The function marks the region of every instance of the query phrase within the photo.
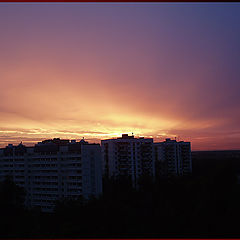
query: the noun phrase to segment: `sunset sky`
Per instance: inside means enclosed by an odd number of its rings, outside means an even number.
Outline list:
[[[30,145],[47,138],[60,137],[66,139],[80,139],[84,137],[92,142],[119,136],[123,133],[132,133],[136,136],[153,137],[157,142],[169,137],[192,142],[192,150],[225,149],[240,149],[240,3],[229,4],[219,3],[169,4],[165,3],[145,4],[113,4],[78,4],[0,4],[0,147],[4,147],[9,143]]]

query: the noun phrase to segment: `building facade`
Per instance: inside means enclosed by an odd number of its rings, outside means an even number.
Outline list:
[[[46,140],[37,144],[33,147],[27,147],[21,144],[17,146],[8,145],[6,148],[0,149],[0,181],[4,180],[5,176],[11,176],[16,184],[24,188],[26,192],[25,204],[30,208],[35,207],[40,207],[44,211],[53,211],[56,200],[67,198],[75,199],[81,196],[87,199],[92,196],[98,197],[102,192],[101,149],[100,144],[90,144],[83,140],[79,142],[59,139],[55,139],[51,140]]]
[[[192,173],[192,167],[191,150],[191,146],[190,142],[186,142],[182,141],[178,142],[176,140],[172,140],[168,138],[164,142],[154,143],[154,153],[156,166],[156,175],[160,177],[173,176],[181,176],[188,175]]]
[[[122,137],[115,139],[109,139],[101,141],[103,161],[103,174],[108,178],[115,177],[126,176],[130,177],[135,187],[140,176],[154,176],[155,172],[154,166],[155,167],[153,155],[153,139],[138,138],[134,138],[134,136],[128,136],[128,134],[122,134]]]

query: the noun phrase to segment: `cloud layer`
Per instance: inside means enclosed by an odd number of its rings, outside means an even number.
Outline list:
[[[0,30],[1,34],[0,53],[0,79],[1,83],[0,94],[0,146],[4,146],[8,143],[17,143],[22,141],[28,145],[46,138],[58,137],[79,139],[84,137],[92,141],[119,136],[123,133],[133,133],[138,136],[154,137],[158,142],[166,137],[178,137],[183,140],[192,141],[193,149],[240,149],[239,75],[240,49],[239,44],[240,4],[159,4],[46,4],[0,4]]]

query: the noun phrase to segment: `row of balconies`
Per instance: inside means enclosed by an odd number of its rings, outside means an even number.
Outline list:
[[[2,170],[0,173],[0,174],[5,175],[11,174],[12,176],[14,174],[14,170]],[[26,171],[22,170],[17,173],[21,174],[25,174],[23,173]]]
[[[19,162],[19,161],[24,162],[25,160],[24,156],[23,158],[16,158],[12,157],[14,158],[10,158],[2,156],[1,155],[0,162],[16,162],[14,161]]]
[[[55,199],[59,197],[59,194],[47,194],[41,193],[43,194],[37,194],[35,193],[31,196],[34,198],[46,198]]]
[[[68,162],[72,161],[70,162],[78,162],[82,160],[82,158],[78,156],[79,157],[70,157],[69,156],[62,158],[63,157],[59,158],[38,158],[40,157],[29,159],[28,163],[29,162],[36,163],[48,162],[47,163],[51,162],[55,163],[56,162],[64,162],[64,161]]]
[[[58,174],[58,170],[48,170],[50,169],[46,170],[45,169],[43,170],[38,169],[36,170],[31,170],[30,172],[34,174],[35,173],[39,174],[37,173],[42,173],[45,174],[43,173],[47,174],[51,173],[52,174]]]
[[[34,181],[33,183],[32,181],[32,185],[37,185],[46,186],[47,185],[51,187],[51,185],[54,186],[58,186],[59,184],[59,182],[41,182],[43,181],[39,182]]]
[[[38,199],[34,199],[32,200],[32,204],[36,205],[37,204],[41,204],[39,205],[44,206],[45,204],[49,205],[54,206],[57,199],[51,199],[53,200],[49,199],[45,199],[39,198]]]
[[[27,166],[29,167],[29,169],[34,168],[34,169],[37,168],[61,168],[80,167],[82,166],[81,163],[69,163],[65,164],[58,164],[60,165],[56,164],[35,164]]]
[[[44,158],[41,157],[40,159],[39,156],[34,156],[36,157],[32,157],[31,159],[33,162],[38,161],[46,161],[50,162],[48,161],[52,162],[56,162],[58,159],[58,157],[54,157],[54,159],[52,156],[48,158],[44,157]]]
[[[59,189],[55,187],[50,188],[52,187],[50,187],[46,188],[46,186],[44,187],[34,187],[31,189],[33,193],[34,192],[45,192],[45,191],[50,193],[54,193],[58,192]]]
[[[47,180],[45,181],[57,180],[58,178],[58,176],[31,176],[32,178],[36,179]]]

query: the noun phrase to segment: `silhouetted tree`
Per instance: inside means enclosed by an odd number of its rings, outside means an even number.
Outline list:
[[[0,207],[5,211],[9,211],[13,209],[19,208],[23,208],[24,207],[25,193],[24,188],[22,188],[16,185],[13,181],[11,176],[6,176],[5,180],[4,181],[0,183],[0,197],[1,195],[0,202]]]
[[[21,229],[24,223],[25,210],[24,209],[25,192],[24,189],[16,185],[13,181],[11,176],[7,176],[4,180],[4,181],[0,183],[0,209],[1,213],[0,226],[0,237],[14,236],[14,233],[16,229]],[[21,221],[20,222],[20,217],[22,217]]]
[[[236,173],[231,160],[228,161],[223,161],[216,166],[212,167],[211,174],[208,172],[201,175],[161,178],[154,179],[146,176],[139,179],[137,188],[134,188],[130,178],[124,177],[104,179],[103,194],[97,198],[92,197],[88,200],[81,198],[74,200],[64,199],[56,203],[55,213],[49,214],[35,211],[19,213],[16,209],[23,205],[22,196],[20,189],[13,183],[11,179],[6,179],[5,183],[1,184],[0,189],[2,198],[1,201],[5,207],[5,211],[8,220],[0,225],[7,230],[1,232],[1,237],[66,238],[141,238],[194,237],[240,237],[238,222],[234,221],[240,214],[240,186],[237,182]],[[6,209],[10,209],[8,213]]]

